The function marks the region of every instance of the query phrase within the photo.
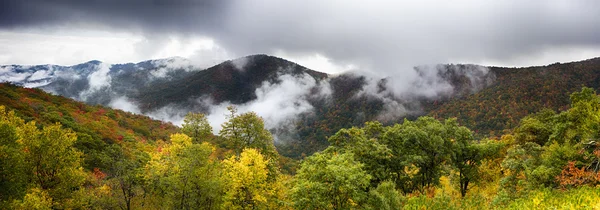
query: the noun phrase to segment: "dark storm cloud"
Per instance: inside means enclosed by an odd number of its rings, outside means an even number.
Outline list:
[[[112,0],[10,0],[1,8],[0,27],[4,29],[24,28],[81,27],[106,27],[110,30],[139,32],[148,37],[167,35],[210,37],[233,55],[238,56],[255,53],[271,53],[279,49],[291,55],[319,53],[331,58],[333,62],[358,64],[362,68],[391,75],[410,72],[410,66],[443,62],[483,62],[491,60],[510,62],[544,54],[550,50],[558,51],[575,48],[600,49],[600,1],[587,0],[573,1],[560,0],[552,1],[541,0],[523,1],[512,0],[502,1],[476,0],[448,1],[434,1],[428,0],[415,2],[399,1],[316,0],[288,1],[273,0],[229,1],[157,0],[153,1],[133,0],[126,1]]]
[[[227,15],[225,1],[213,0],[4,0],[0,9],[0,28],[44,27],[65,26],[86,27],[90,25],[103,26],[119,30],[140,30],[147,33],[183,33],[196,32],[204,30],[216,30],[222,23],[222,17]]]

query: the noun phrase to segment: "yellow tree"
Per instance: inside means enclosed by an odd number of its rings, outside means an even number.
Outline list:
[[[242,151],[247,148],[252,148],[257,150],[268,161],[269,179],[272,180],[276,179],[279,173],[277,164],[279,155],[273,143],[273,137],[269,131],[265,129],[264,123],[263,119],[253,112],[244,113],[238,115],[235,107],[229,105],[228,109],[230,113],[228,116],[228,121],[223,124],[219,135],[224,138],[236,153],[238,157]]]
[[[26,183],[28,188],[36,188],[42,194],[47,193],[55,203],[53,203],[55,208],[62,208],[68,199],[71,199],[74,192],[80,188],[85,178],[85,174],[81,166],[82,158],[82,153],[76,150],[73,145],[77,138],[76,134],[72,131],[68,129],[63,129],[60,124],[49,125],[39,130],[34,121],[26,123],[12,112],[7,113],[4,107],[0,105],[0,133],[4,135],[0,138],[2,145],[0,148],[0,152],[13,152],[9,155],[0,155],[0,166],[2,170],[0,173],[0,184],[4,187],[11,187],[0,191],[7,191],[13,195],[22,195],[24,188],[21,184]],[[15,182],[11,185],[5,185],[6,181],[5,178],[9,178],[8,182]],[[8,161],[17,161],[18,165],[8,163]],[[5,170],[8,171],[18,172],[17,174],[10,172],[5,174]],[[0,193],[2,198],[7,197],[4,193]]]
[[[64,129],[58,123],[54,125],[44,127],[41,131],[37,129],[34,121],[26,124],[18,130],[19,138],[18,142],[23,146],[24,150],[25,164],[31,176],[31,182],[43,190],[47,190],[50,196],[55,200],[59,201],[63,199],[71,198],[71,194],[81,186],[85,178],[85,174],[81,166],[82,158],[82,153],[78,151],[72,146],[77,139],[76,134],[70,130]]]
[[[26,168],[24,166],[24,161],[23,149],[21,145],[17,143],[18,138],[17,133],[17,126],[22,126],[24,121],[15,116],[14,112],[7,112],[3,106],[0,106],[0,190],[0,209],[8,208],[5,203],[13,199],[21,198],[25,195],[27,184],[28,184]]]
[[[268,174],[267,166],[268,162],[256,149],[244,149],[239,158],[235,157],[235,156],[225,160],[223,162],[225,168],[226,186],[226,190],[223,207],[226,209],[253,209],[262,207],[264,208],[267,203],[267,199],[270,193],[269,184],[267,180]]]
[[[163,150],[153,155],[152,160],[146,165],[145,172],[145,178],[154,193],[158,196],[159,203],[157,208],[186,209],[214,209],[218,208],[222,196],[221,175],[221,170],[218,164],[211,156],[214,150],[213,146],[206,142],[199,144],[192,143],[192,139],[184,134],[175,134],[171,136],[171,144],[162,149]]]

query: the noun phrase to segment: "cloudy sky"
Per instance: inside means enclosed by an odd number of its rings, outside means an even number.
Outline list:
[[[264,53],[279,56],[318,70],[330,73],[353,70],[396,76],[416,65],[443,63],[470,63],[505,66],[527,66],[586,59],[600,56],[600,0],[504,0],[409,1],[309,0],[290,1],[272,0],[40,0],[3,0],[0,4],[0,64],[52,64],[71,65],[95,59],[110,63],[122,63],[177,56],[188,58],[198,65],[208,66],[221,61],[251,54]]]

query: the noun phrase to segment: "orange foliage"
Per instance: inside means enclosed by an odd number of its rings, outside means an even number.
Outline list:
[[[104,179],[107,175],[98,168],[94,168],[93,171],[93,175],[95,179],[100,180]]]
[[[560,184],[562,188],[572,187],[576,187],[586,185],[593,185],[600,184],[600,173],[595,172],[587,170],[584,167],[580,168],[576,167],[574,161],[570,161],[567,166],[563,169],[560,175],[556,177]]]

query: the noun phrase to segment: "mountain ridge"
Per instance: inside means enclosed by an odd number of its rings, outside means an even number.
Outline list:
[[[318,81],[327,78],[327,74],[315,71],[289,61],[276,57],[263,54],[258,54],[227,61],[222,63],[195,73],[186,78],[181,81],[171,81],[149,90],[146,92],[140,92],[140,100],[144,109],[150,109],[166,105],[160,102],[187,102],[190,97],[199,97],[209,94],[214,103],[221,103],[225,101],[229,101],[234,104],[241,104],[256,99],[255,90],[264,82],[274,83],[281,82],[276,79],[283,74],[288,74],[295,76],[306,73]],[[190,89],[191,88],[199,93],[180,94],[179,91]],[[156,101],[156,96],[152,95],[159,95],[160,99]],[[152,102],[159,103],[154,105]]]
[[[263,54],[257,54],[226,61],[206,69],[186,69],[186,63],[176,59],[149,60],[136,63],[116,64],[109,67],[88,63],[88,73],[72,79],[67,75],[41,89],[89,103],[132,108],[128,110],[172,122],[179,122],[187,112],[202,112],[208,115],[215,129],[222,123],[224,106],[235,105],[243,111],[257,111],[265,120],[265,124],[277,138],[276,143],[281,154],[290,157],[300,157],[324,149],[329,143],[325,140],[339,129],[362,125],[365,121],[377,120],[390,124],[424,115],[440,118],[457,117],[460,123],[472,128],[482,137],[498,135],[504,130],[513,128],[524,114],[539,111],[538,107],[549,106],[554,110],[564,109],[569,93],[584,85],[598,89],[600,82],[594,80],[599,58],[594,58],[581,61],[543,66],[514,68],[490,67],[468,64],[442,64],[431,66],[418,66],[413,69],[418,75],[407,83],[408,88],[400,89],[393,85],[399,81],[394,77],[374,78],[355,73],[331,75],[309,69],[296,63],[280,58]],[[502,101],[488,99],[508,97],[511,103],[515,104],[521,93],[528,93],[535,89],[534,85],[543,84],[548,87],[538,91],[549,91],[556,81],[566,90],[554,89],[555,93],[539,94],[560,99],[559,102],[550,104],[542,101],[534,95],[529,96],[529,103],[513,105],[526,108],[518,109]],[[556,75],[566,75],[574,85],[569,85]],[[514,98],[500,93],[515,93]],[[512,109],[511,116],[500,114],[508,111]],[[515,90],[516,85],[529,88]],[[482,102],[487,107],[478,107]],[[544,78],[543,72],[548,72]]]

